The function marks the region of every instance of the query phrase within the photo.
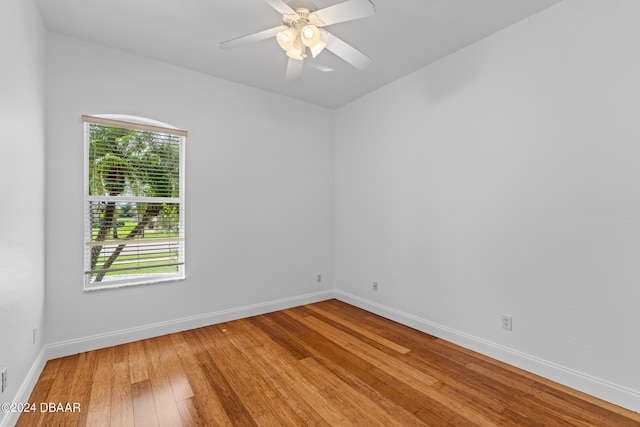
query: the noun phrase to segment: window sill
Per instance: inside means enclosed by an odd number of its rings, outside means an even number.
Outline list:
[[[147,280],[143,280],[132,282],[128,282],[120,281],[113,283],[106,283],[98,285],[91,284],[85,285],[83,291],[87,293],[98,291],[113,289],[117,289],[129,287],[134,287],[153,284],[171,282],[183,281],[187,278],[184,274],[161,278],[150,278]]]

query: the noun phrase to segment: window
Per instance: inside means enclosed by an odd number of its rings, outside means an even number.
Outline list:
[[[85,128],[84,275],[84,290],[90,290],[182,279],[185,277],[184,206],[184,149],[187,132],[150,120],[125,116],[82,116]]]

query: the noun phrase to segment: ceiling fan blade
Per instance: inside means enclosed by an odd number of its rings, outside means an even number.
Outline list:
[[[284,15],[297,15],[294,9],[293,9],[287,4],[283,1],[281,0],[266,0],[264,1],[280,13]]]
[[[368,0],[347,0],[347,1],[313,12],[311,15],[321,21],[323,26],[349,21],[370,16],[375,14],[375,5]]]
[[[240,46],[270,38],[271,37],[275,37],[278,32],[288,29],[289,27],[285,25],[275,27],[265,30],[240,37],[225,41],[220,43],[220,47],[226,50],[233,49]]]
[[[356,68],[360,70],[365,70],[370,66],[371,62],[371,58],[370,58],[355,48],[325,30],[321,30],[322,38],[327,45],[326,49],[332,52],[342,59]]]
[[[288,61],[286,75],[286,80],[291,82],[299,80],[302,74],[303,70],[304,60],[297,60],[289,57]]]

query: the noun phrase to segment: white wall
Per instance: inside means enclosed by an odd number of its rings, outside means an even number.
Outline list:
[[[40,339],[34,346],[31,333],[34,327],[41,329],[44,298],[44,120],[44,64],[45,32],[38,12],[32,1],[18,0],[3,0],[0,4],[0,51],[2,55],[2,65],[0,69],[0,176],[2,199],[0,203],[0,370],[7,367],[8,377],[8,388],[0,397],[0,402],[12,402],[28,373],[42,346]],[[0,413],[0,426],[3,422],[4,413]]]
[[[344,298],[484,351],[640,411],[640,115],[639,1],[567,0],[559,4],[339,109],[336,113],[335,281]],[[501,330],[500,314],[513,315],[513,332]],[[379,281],[379,292],[372,292],[372,281]]]
[[[411,322],[515,362],[530,360],[534,369],[544,364],[567,373],[566,384],[581,376],[632,397],[601,396],[639,411],[640,369],[638,264],[640,228],[637,103],[640,94],[637,16],[640,6],[635,0],[568,0],[334,112],[328,110],[95,45],[49,34],[47,47],[46,266],[46,342],[67,352],[77,340],[95,344],[112,333],[116,342],[129,330],[188,318],[206,322],[216,313],[234,316],[324,295],[335,286],[343,298]],[[188,279],[182,282],[89,293],[82,293],[82,128],[80,114],[125,113],[161,120],[191,131],[187,151]],[[17,394],[42,345],[31,345],[31,328],[41,327],[44,298],[43,272],[44,150],[42,59],[44,53],[42,25],[32,2],[12,0],[0,4],[0,46],[12,67],[0,67],[1,177],[5,183],[3,201],[21,206],[18,212],[0,208],[0,343],[0,366],[11,369],[6,401]],[[499,329],[500,313],[514,315],[514,332]],[[381,283],[378,293],[371,292],[372,280]],[[335,144],[335,200],[333,194],[334,140]],[[317,273],[324,274],[323,284],[315,283]]]
[[[46,303],[47,343],[64,348],[52,355],[67,354],[76,340],[88,340],[89,345],[109,343],[109,334],[116,334],[115,341],[140,337],[125,331],[160,324],[159,328],[142,331],[142,335],[154,335],[162,331],[165,323],[187,318],[195,321],[174,325],[176,329],[221,319],[214,314],[224,313],[231,318],[247,314],[247,307],[260,311],[278,307],[271,303],[324,292],[332,296],[333,231],[333,111],[133,55],[49,33],[47,49],[47,225],[47,298]],[[188,130],[186,171],[186,267],[186,281],[83,293],[82,227],[83,197],[83,130],[81,114],[120,113],[152,118]],[[317,283],[316,274],[323,274],[323,283]],[[103,338],[91,341],[96,335]]]

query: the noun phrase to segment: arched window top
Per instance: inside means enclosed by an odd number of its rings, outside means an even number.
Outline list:
[[[120,114],[95,114],[93,115],[83,115],[81,119],[85,122],[108,125],[127,127],[158,132],[173,134],[186,137],[188,133],[187,131],[179,129],[169,124],[159,121],[147,118],[137,116]]]

